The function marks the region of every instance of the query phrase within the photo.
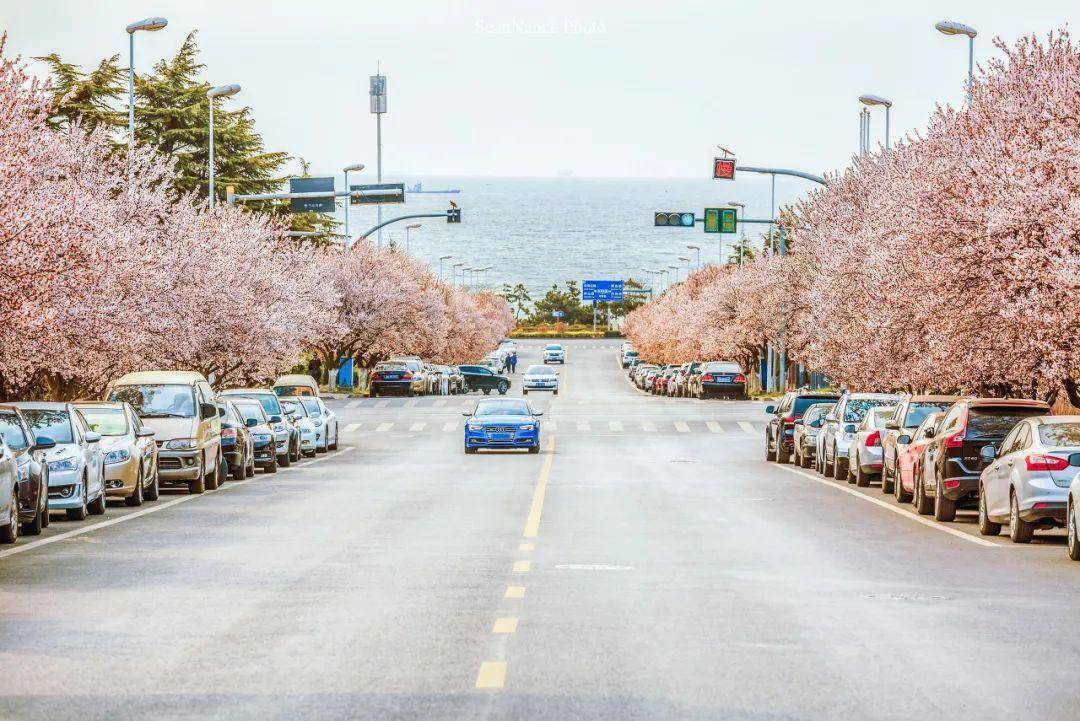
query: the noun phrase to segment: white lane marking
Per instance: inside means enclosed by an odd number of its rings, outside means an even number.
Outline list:
[[[162,502],[146,502],[155,504],[122,516],[81,527],[46,538],[14,546],[0,552],[0,558],[14,555],[70,538],[75,537],[154,513],[179,504],[191,501],[234,488],[239,488],[253,481],[255,477],[240,481],[228,481],[217,489],[206,491],[202,494],[188,495]],[[339,456],[353,450],[355,446],[348,446],[339,450],[305,462],[300,466],[278,469],[279,474],[302,469],[319,462]]]
[[[374,408],[385,408],[389,406],[389,401],[387,400],[376,401]]]
[[[360,406],[362,401],[358,400],[354,400],[346,404],[346,408],[356,408]]]
[[[623,425],[621,421],[615,420],[611,420],[613,421],[609,421],[609,430],[619,432],[623,431]]]
[[[743,430],[747,433],[754,435],[759,435],[759,431],[750,423],[746,421],[738,421],[738,424],[742,430]]]
[[[343,428],[344,432],[350,433],[357,431],[360,427],[361,423],[350,423]]]
[[[458,422],[452,421],[444,423],[443,428],[443,432],[448,432],[456,430],[459,426]]]
[[[860,499],[874,504],[880,507],[928,527],[948,534],[983,547],[1000,548],[1004,546],[984,539],[970,535],[940,523],[931,520],[872,496],[866,495],[844,485],[840,485],[832,481],[792,467],[780,465],[779,468],[799,475],[826,486],[846,493]]]
[[[416,432],[423,431],[426,426],[426,422],[417,422],[412,424],[409,428],[410,432]]]
[[[385,432],[390,430],[394,426],[394,422],[384,422],[377,425],[376,431],[381,432]]]
[[[655,424],[651,421],[643,420],[641,422],[642,430],[646,432],[655,432],[656,428]]]
[[[690,432],[690,429],[687,423],[682,421],[675,421],[674,424],[675,429],[679,432],[683,433]]]
[[[706,425],[710,432],[715,433],[719,433],[723,432],[723,428],[718,422],[709,420],[711,421],[706,421]]]
[[[435,400],[434,405],[434,406],[439,407],[445,406],[447,402],[446,398],[442,398]]]
[[[576,426],[578,431],[591,431],[590,425],[588,421],[577,421]]]

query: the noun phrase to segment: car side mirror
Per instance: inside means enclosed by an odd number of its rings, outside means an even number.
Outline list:
[[[246,427],[250,428],[258,425],[258,418],[247,418],[245,422]]]
[[[210,419],[216,417],[218,409],[213,403],[203,402],[199,404],[200,412],[201,419]]]
[[[911,436],[907,434],[903,434],[896,439],[896,443],[902,445],[908,445],[911,441]]]
[[[1080,453],[1073,453],[1068,457],[1068,461],[1071,466],[1080,466]]]
[[[891,419],[886,421],[885,426],[886,430],[899,430],[900,428],[899,421]]]
[[[85,434],[85,440],[89,443],[98,443],[101,439],[101,434],[96,432],[90,431]]]
[[[219,406],[217,410],[217,415],[222,418],[226,416],[226,412],[224,408]]]
[[[472,415],[472,413],[467,411],[463,411],[462,414],[462,416],[468,417]]]
[[[765,410],[765,413],[770,415],[775,413],[775,406],[773,405],[768,405]]]
[[[996,450],[992,445],[988,445],[981,448],[980,453],[980,457],[984,465],[991,465],[997,456]]]
[[[36,443],[32,446],[32,450],[37,451],[52,449],[56,446],[56,442],[51,438],[42,436],[36,438]]]
[[[137,437],[143,438],[155,436],[156,432],[154,429],[146,427],[142,427],[136,434]]]
[[[926,429],[925,436],[927,438],[931,438],[935,437],[936,433],[934,428],[931,427]]]
[[[277,414],[270,416],[269,421],[272,423],[278,423],[282,422],[282,416],[280,415]]]
[[[544,415],[544,412],[540,411],[541,412],[534,412],[533,414],[534,416],[539,417]]]
[[[856,430],[856,426],[853,424],[848,424],[844,426],[844,432],[847,433],[854,433]]]

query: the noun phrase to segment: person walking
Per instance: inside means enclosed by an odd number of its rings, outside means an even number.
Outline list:
[[[517,357],[516,350],[510,356],[509,360],[510,364],[511,373],[516,373]]]
[[[445,372],[440,374],[439,389],[439,395],[449,395],[449,377]]]

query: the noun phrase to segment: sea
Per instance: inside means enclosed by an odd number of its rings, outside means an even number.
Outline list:
[[[500,290],[504,285],[524,284],[535,299],[554,284],[591,279],[637,279],[661,291],[662,276],[641,271],[669,267],[667,281],[686,278],[686,270],[729,259],[738,235],[704,234],[702,222],[691,228],[654,226],[655,211],[692,212],[701,218],[704,209],[738,201],[747,205],[745,218],[768,220],[771,216],[772,190],[769,177],[746,174],[733,181],[689,178],[662,179],[549,177],[545,178],[452,177],[384,174],[384,182],[404,182],[409,188],[419,181],[425,190],[459,189],[457,194],[407,193],[405,204],[383,205],[383,219],[414,213],[441,213],[453,201],[461,210],[461,224],[450,224],[442,217],[399,222],[383,229],[381,241],[407,251],[439,273],[441,263],[444,280],[462,282],[461,267],[492,267],[479,276],[484,287]],[[793,203],[813,189],[809,182],[792,178],[776,179],[776,206]],[[350,235],[355,239],[376,224],[375,207],[353,205],[349,214]],[[742,224],[752,244],[761,247],[767,224]],[[374,182],[363,174],[350,174],[350,184]],[[423,227],[406,231],[406,224],[420,223]],[[337,179],[337,188],[344,188],[343,177]],[[465,263],[454,271],[453,264]],[[368,241],[379,242],[375,234]]]

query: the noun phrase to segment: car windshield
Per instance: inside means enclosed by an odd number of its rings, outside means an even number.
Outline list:
[[[895,405],[897,401],[895,398],[853,398],[848,401],[845,407],[843,421],[849,423],[858,422],[862,420],[865,415],[870,409],[878,407]]]
[[[543,365],[532,365],[527,369],[526,374],[529,375],[555,375],[555,370],[549,366]]]
[[[546,346],[545,345],[545,350],[562,350],[562,346],[557,344],[550,344]]]
[[[317,399],[312,398],[300,398],[300,403],[312,414],[319,414],[322,410]]]
[[[531,412],[527,404],[521,401],[515,400],[493,400],[484,402],[478,404],[473,415],[478,417],[504,415],[517,416],[530,416]]]
[[[238,411],[246,422],[253,419],[259,424],[265,424],[268,420],[261,404],[254,402],[235,403],[235,405]]]
[[[298,415],[301,417],[307,417],[308,413],[301,403],[295,400],[282,400],[281,404],[286,413],[292,415]]]
[[[1043,408],[1006,408],[971,408],[964,436],[969,439],[986,438],[1004,438],[1015,425],[1025,418],[1046,414],[1047,410]]]
[[[69,444],[74,442],[70,416],[66,410],[50,409],[23,409],[22,413],[36,438],[47,437],[59,444]]]
[[[792,412],[797,417],[803,415],[807,409],[814,405],[835,400],[835,398],[816,396],[797,396],[794,400]]]
[[[116,402],[120,401],[129,403],[141,418],[166,417],[190,418],[195,415],[195,400],[192,386],[177,384],[148,384],[143,385],[117,386],[110,394],[108,400]]]
[[[921,424],[923,419],[928,415],[936,412],[947,411],[952,405],[952,401],[943,401],[939,402],[926,402],[910,403],[904,424],[904,428],[916,428]]]
[[[397,371],[404,371],[408,368],[404,362],[379,362],[374,369],[375,372]]]
[[[92,407],[84,407],[79,409],[90,430],[105,436],[115,437],[126,435],[128,431],[128,423],[126,415],[122,409]]]
[[[275,386],[273,389],[278,396],[310,396],[314,395],[312,388],[306,385],[289,385],[285,386]]]
[[[803,418],[808,423],[812,423],[827,414],[835,404],[816,403],[809,406],[805,412]]]
[[[27,448],[29,444],[22,427],[17,417],[14,413],[5,412],[0,414],[0,434],[11,450],[21,450]]]
[[[1058,422],[1056,423],[1046,423],[1039,426],[1039,433],[1042,444],[1049,447],[1080,447],[1080,422]]]
[[[874,429],[881,429],[885,427],[885,422],[893,417],[896,407],[894,406],[875,408],[872,413],[868,414],[867,421],[868,427]]]
[[[270,393],[254,393],[232,392],[227,391],[220,395],[232,398],[247,398],[259,402],[268,415],[281,415],[282,413],[280,402],[276,394]]]
[[[737,363],[729,362],[708,362],[701,366],[701,372],[724,373],[737,374],[742,373],[741,367]]]

